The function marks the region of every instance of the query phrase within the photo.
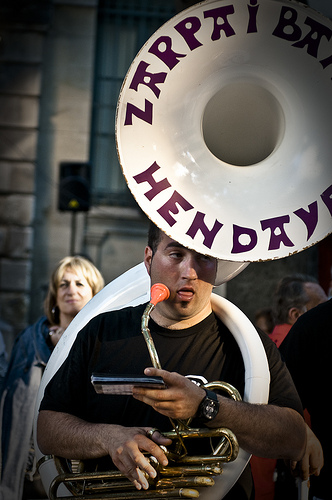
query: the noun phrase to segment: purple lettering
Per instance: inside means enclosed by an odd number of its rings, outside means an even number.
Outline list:
[[[290,221],[290,218],[287,214],[286,216],[282,216],[274,218],[261,221],[262,230],[269,228],[271,229],[271,233],[270,242],[268,250],[276,250],[280,248],[281,243],[288,247],[294,246],[293,242],[289,239],[287,235],[283,226]],[[276,233],[278,229],[279,234]]]
[[[162,191],[166,189],[172,185],[169,182],[166,178],[158,182],[153,178],[153,174],[160,169],[160,167],[155,161],[148,169],[141,173],[133,177],[138,184],[145,182],[149,183],[152,189],[148,191],[144,194],[148,199],[150,201],[157,195]]]
[[[194,36],[201,27],[201,23],[198,17],[188,17],[173,27],[180,33],[180,35],[183,37],[191,51],[202,45],[202,43]]]
[[[153,43],[148,52],[152,53],[166,64],[171,71],[179,62],[180,58],[186,57],[186,54],[175,53],[172,49],[172,39],[168,36],[161,36]]]
[[[254,229],[233,225],[233,244],[232,253],[240,253],[249,251],[253,249],[256,245],[258,240],[256,231]],[[246,244],[242,243],[241,244],[239,240],[242,235],[245,235],[249,236],[250,241]]]
[[[180,205],[183,210],[187,211],[194,208],[191,204],[176,191],[175,190],[171,197],[161,208],[157,210],[158,212],[171,227],[176,223],[176,220],[172,217],[171,213],[174,214],[180,213],[177,205]]]
[[[323,69],[324,69],[331,64],[332,64],[332,55],[320,61],[321,66],[322,64]]]
[[[322,199],[329,211],[331,216],[332,216],[332,185],[324,191],[321,196]]]
[[[132,125],[132,115],[134,115],[138,118],[152,125],[153,115],[153,104],[145,98],[145,108],[146,109],[142,110],[131,103],[127,103],[125,122],[124,125]]]
[[[149,64],[144,61],[140,61],[140,62],[133,77],[132,81],[129,88],[133,89],[137,91],[139,83],[147,86],[153,91],[158,99],[161,91],[157,86],[158,83],[164,83],[165,79],[166,79],[167,73],[163,72],[154,74],[145,70],[148,68]]]
[[[247,5],[249,14],[249,19],[248,24],[247,33],[255,33],[258,31],[257,28],[257,15],[259,7],[259,5],[257,5],[257,0],[250,0],[250,5]]]
[[[302,208],[298,209],[293,213],[298,216],[305,224],[307,228],[307,242],[312,235],[317,225],[318,221],[318,206],[317,201],[315,201],[308,206],[309,210],[310,211],[307,211]]]
[[[318,54],[319,45],[323,36],[325,36],[329,42],[331,38],[332,34],[332,30],[318,22],[314,20],[307,16],[305,23],[312,29],[307,35],[303,37],[303,39],[293,44],[294,47],[303,48],[307,45],[308,46],[307,51],[308,54],[316,58],[317,58]]]
[[[223,225],[216,219],[213,227],[210,231],[204,222],[205,214],[201,213],[202,212],[197,212],[195,217],[189,229],[186,234],[189,235],[193,240],[199,229],[201,231],[204,237],[203,243],[207,248],[211,248],[216,235]]]
[[[282,6],[279,21],[277,26],[272,34],[280,38],[290,41],[295,41],[299,40],[302,34],[300,27],[296,24],[297,16],[297,11],[290,7]]]
[[[226,6],[220,7],[213,9],[204,12],[204,18],[210,18],[210,17],[214,19],[214,28],[211,36],[211,40],[215,41],[221,39],[221,31],[223,30],[227,38],[228,37],[235,35],[235,31],[229,23],[227,16],[235,12],[233,4]],[[218,21],[219,17],[223,19],[223,23],[219,25]]]

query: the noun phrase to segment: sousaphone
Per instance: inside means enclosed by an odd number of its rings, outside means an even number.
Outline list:
[[[180,13],[164,25],[148,40],[134,60],[125,79],[119,96],[116,121],[116,136],[119,159],[128,185],[138,204],[151,220],[168,235],[190,249],[218,259],[218,284],[229,280],[252,262],[279,259],[296,253],[313,245],[332,232],[332,154],[330,134],[332,126],[332,23],[320,14],[295,1],[277,0],[206,0]],[[44,388],[65,359],[78,331],[97,313],[149,300],[151,286],[141,263],[104,288],[74,319],[54,351],[46,368],[37,400],[35,424]],[[264,350],[253,326],[240,310],[221,297],[213,297],[213,308],[231,330],[239,345],[244,359],[246,376],[244,400],[256,403],[267,403],[269,388],[269,373]],[[214,500],[222,498],[236,481],[250,457],[242,449],[233,463],[225,464],[223,474],[215,479],[215,487],[204,489],[202,496]],[[44,457],[35,443],[37,457],[46,492],[58,474],[53,457]],[[70,495],[69,490],[62,484],[59,495]]]

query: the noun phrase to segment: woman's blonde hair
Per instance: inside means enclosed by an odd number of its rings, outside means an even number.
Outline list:
[[[68,269],[76,270],[82,273],[82,274],[87,281],[92,290],[92,296],[96,295],[104,286],[104,280],[101,274],[91,261],[81,256],[77,255],[78,256],[67,256],[60,261],[52,274],[49,284],[47,295],[44,304],[44,311],[50,323],[55,325],[59,324],[60,319],[58,307],[56,305],[57,292],[62,278],[65,271]]]

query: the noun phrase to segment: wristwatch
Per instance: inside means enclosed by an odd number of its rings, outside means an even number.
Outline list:
[[[201,402],[198,408],[197,417],[201,423],[205,423],[210,422],[217,416],[219,409],[219,402],[216,393],[206,389],[205,388],[206,395]]]

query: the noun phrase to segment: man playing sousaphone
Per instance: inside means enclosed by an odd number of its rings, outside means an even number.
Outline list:
[[[160,445],[169,445],[170,441],[153,429],[171,430],[170,418],[183,420],[193,418],[205,426],[213,428],[228,427],[234,432],[241,448],[258,456],[301,461],[305,450],[306,434],[300,401],[290,376],[273,342],[261,333],[261,337],[269,362],[271,380],[268,405],[260,405],[237,401],[208,392],[185,376],[188,375],[203,377],[208,381],[221,380],[236,386],[243,395],[244,383],[244,367],[240,351],[231,333],[212,310],[211,295],[217,273],[217,260],[185,248],[151,224],[144,260],[152,283],[163,282],[171,292],[169,298],[155,306],[148,325],[163,369],[152,368],[147,347],[141,332],[141,319],[145,306],[141,305],[102,314],[94,318],[81,330],[66,360],[47,386],[38,419],[38,442],[41,452],[73,459],[100,459],[109,456],[117,468],[128,477],[138,490],[149,488],[147,476],[154,477],[157,472],[142,452],[148,452],[163,465],[167,464],[167,457]],[[117,375],[125,374],[162,376],[166,389],[133,389],[133,395],[97,394],[91,383],[91,375],[96,372]],[[238,500],[253,498],[253,489],[250,471],[248,467],[225,498]],[[206,413],[210,398],[213,402],[214,411]]]

